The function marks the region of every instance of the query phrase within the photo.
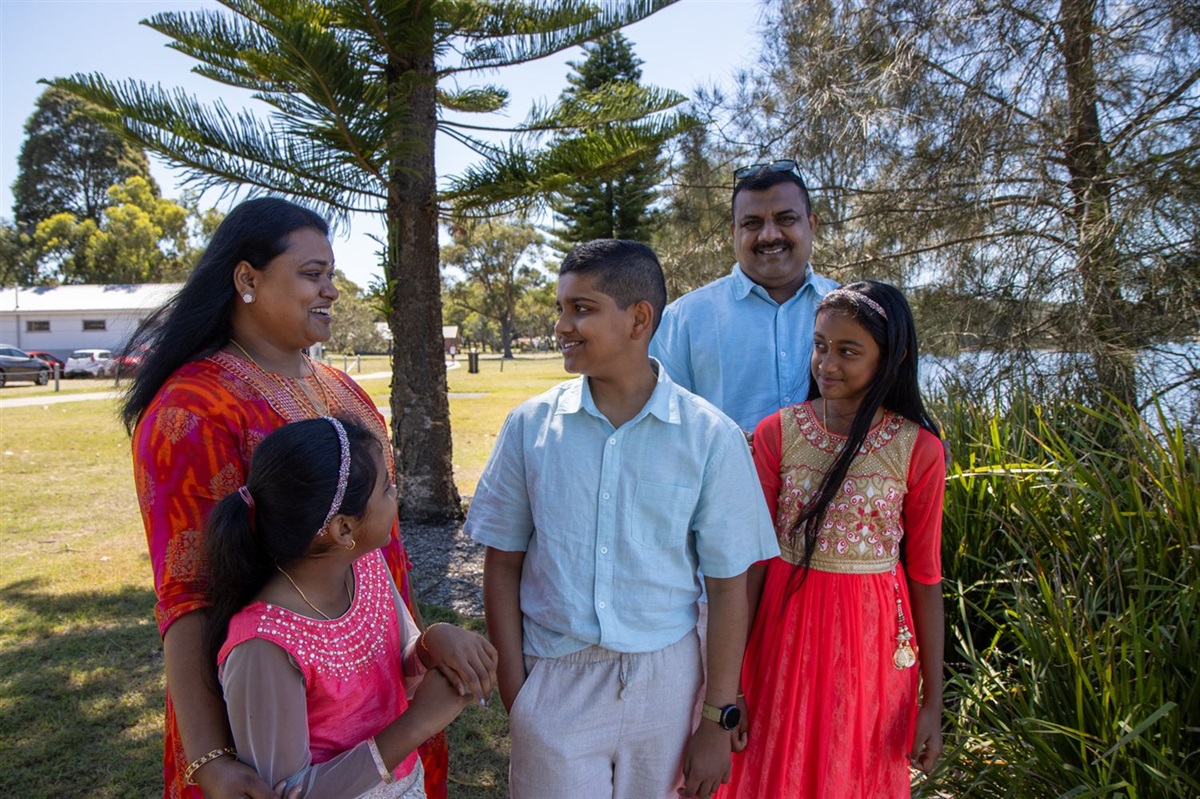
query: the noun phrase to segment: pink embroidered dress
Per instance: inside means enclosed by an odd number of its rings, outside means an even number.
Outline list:
[[[899,596],[909,630],[914,629],[906,577],[925,584],[939,583],[944,454],[937,437],[890,411],[867,435],[838,495],[829,505],[807,576],[797,590],[794,565],[803,559],[803,542],[791,538],[791,530],[804,507],[812,501],[846,437],[825,431],[808,402],[782,410],[761,422],[754,436],[755,462],[780,543],[781,557],[767,561],[763,592],[747,646],[742,679],[750,720],[748,748],[734,757],[731,781],[718,795],[724,799],[896,799],[910,795],[909,751],[917,712],[919,664],[897,668],[899,626],[895,602]]]
[[[256,601],[235,615],[219,656],[220,676],[239,759],[255,768],[271,784],[287,779],[290,787],[300,783],[303,797],[398,797],[410,795],[418,776],[416,751],[392,771],[395,783],[385,786],[367,742],[408,708],[402,675],[416,677],[424,672],[416,653],[418,632],[390,578],[383,554],[377,551],[360,557],[354,564],[355,593],[349,611],[332,621],[309,618],[272,604]]]

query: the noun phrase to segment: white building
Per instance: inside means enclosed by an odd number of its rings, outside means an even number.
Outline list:
[[[47,351],[64,358],[74,350],[83,348],[120,349],[142,320],[172,297],[182,287],[181,283],[165,284],[115,285],[69,285],[53,287],[7,287],[0,290],[0,342],[25,350]]]

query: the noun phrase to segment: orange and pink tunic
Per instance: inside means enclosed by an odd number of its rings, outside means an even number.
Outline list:
[[[222,351],[182,366],[165,382],[140,418],[132,436],[134,476],[153,571],[157,600],[155,611],[161,636],[180,617],[205,607],[208,576],[203,564],[202,530],[214,504],[243,484],[253,450],[268,434],[284,424],[323,415],[304,399],[307,395],[323,397],[331,414],[354,420],[375,432],[389,457],[389,472],[394,473],[385,422],[368,395],[345,374],[313,361],[313,375],[300,379],[265,373],[254,364]],[[164,796],[168,799],[200,799],[202,795],[197,786],[184,786],[183,774],[188,764],[178,733],[172,701],[168,691],[164,743]],[[421,747],[429,798],[445,797],[448,756],[444,734]],[[397,525],[383,554],[403,599],[411,610],[414,600],[409,591],[409,563]]]

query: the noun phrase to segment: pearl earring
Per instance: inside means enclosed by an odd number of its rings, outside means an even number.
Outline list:
[[[246,292],[241,295],[241,298],[245,304],[249,304],[253,303],[255,298],[253,294],[249,292]]]

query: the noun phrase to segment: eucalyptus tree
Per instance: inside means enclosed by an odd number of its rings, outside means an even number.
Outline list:
[[[253,192],[281,193],[311,203],[336,216],[353,212],[381,213],[386,221],[385,290],[394,342],[391,409],[402,517],[439,522],[462,514],[452,474],[448,400],[442,347],[438,239],[438,214],[451,202],[462,212],[488,212],[546,200],[572,180],[650,152],[679,129],[682,120],[669,111],[680,98],[661,91],[622,96],[588,94],[535,108],[523,123],[509,128],[463,123],[461,113],[494,113],[506,107],[509,93],[498,84],[475,81],[502,68],[539,59],[605,35],[671,4],[670,0],[220,0],[225,9],[158,14],[144,23],[171,38],[171,47],[197,60],[197,73],[251,93],[268,107],[266,119],[218,102],[206,108],[185,94],[137,82],[115,83],[96,73],[53,82],[104,109],[103,119],[120,128],[127,138],[162,156],[200,186],[242,186]],[[438,188],[434,164],[435,137],[440,132],[476,152],[480,160]],[[580,131],[566,139],[551,135],[563,131]]]
[[[958,324],[973,326],[976,339],[1022,350],[1045,347],[1086,355],[1047,382],[1055,390],[1077,377],[1129,403],[1138,401],[1134,354],[1140,347],[1198,332],[1200,281],[1196,278],[1200,189],[1200,25],[1200,5],[1194,0],[1154,0],[1133,4],[1104,4],[1091,0],[1005,0],[868,4],[853,0],[787,1],[776,5],[764,39],[763,62],[730,113],[748,155],[793,154],[806,166],[824,223],[817,254],[823,269],[844,276],[868,273],[911,284],[939,283],[950,295],[986,297],[999,316],[981,325],[969,319],[979,306],[964,301]]]
[[[499,218],[479,221],[455,221],[448,226],[453,243],[442,250],[442,262],[444,267],[458,272],[458,279],[451,282],[448,289],[449,302],[495,322],[499,325],[503,357],[511,358],[518,308],[526,293],[544,284],[547,277],[541,268],[541,251],[544,240],[533,225],[518,219]]]

